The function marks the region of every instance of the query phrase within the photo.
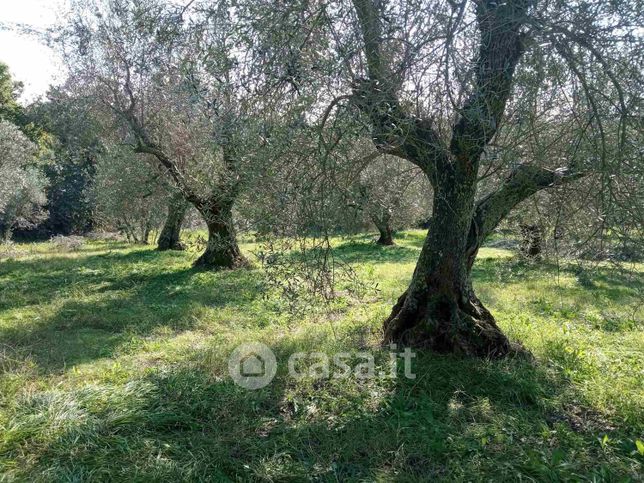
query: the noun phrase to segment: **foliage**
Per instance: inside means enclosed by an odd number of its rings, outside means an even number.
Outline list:
[[[47,191],[47,204],[49,212],[46,228],[49,232],[63,234],[84,233],[91,229],[94,223],[93,216],[94,209],[89,191],[95,174],[96,158],[102,150],[101,127],[91,111],[87,99],[81,96],[69,96],[64,89],[54,88],[49,91],[47,99],[30,106],[27,113],[30,120],[51,135],[49,142],[52,151],[51,160],[46,164],[45,173],[49,181],[49,187]]]
[[[21,108],[17,100],[19,96],[22,86],[19,82],[14,81],[11,76],[8,66],[4,63],[0,61],[0,120],[6,120],[15,124],[20,120]]]
[[[96,123],[84,112],[82,99],[73,99],[64,96],[60,89],[51,89],[47,101],[38,101],[24,109],[17,101],[21,86],[12,80],[6,65],[0,63],[0,119],[8,120],[17,126],[37,147],[38,153],[47,181],[47,205],[48,215],[41,229],[56,233],[84,232],[91,227],[91,208],[85,195],[92,176],[92,153],[96,151]],[[35,228],[34,224],[22,226]]]
[[[416,226],[426,221],[430,215],[431,191],[426,179],[421,171],[400,159],[390,159],[385,156],[368,165],[360,174],[356,189],[357,193],[356,199],[357,205],[365,217],[378,227],[383,225],[395,230]]]
[[[37,165],[37,148],[16,126],[6,121],[0,121],[0,237],[3,241],[10,239],[13,230],[17,227],[28,227],[37,224],[45,218],[46,214],[43,208],[46,202],[45,193],[46,182]]]
[[[340,481],[627,481],[642,478],[644,393],[639,367],[644,337],[642,263],[607,264],[605,260],[638,261],[644,248],[644,172],[642,160],[642,10],[639,1],[434,0],[74,0],[61,24],[46,36],[62,55],[70,78],[27,109],[18,104],[20,89],[0,62],[0,234],[6,239],[15,226],[34,227],[48,214],[47,229],[60,234],[43,243],[0,246],[0,480],[37,481],[183,480]],[[228,378],[226,357],[238,343],[259,340],[272,347],[281,362],[296,351],[372,351],[380,370],[388,363],[387,342],[418,346],[414,379],[290,379],[283,365],[272,385],[253,393],[240,389]],[[209,231],[184,234],[188,251],[163,253],[108,235],[77,236],[95,228],[124,233],[127,240],[146,243],[177,192],[199,212]],[[527,261],[506,248],[520,245],[497,231],[501,227],[544,235],[545,258]],[[384,244],[394,231],[426,219],[430,231],[398,231],[395,247],[376,247],[370,234],[354,235],[370,221],[378,227]],[[245,270],[211,271],[191,269],[195,248],[204,251],[196,266]],[[449,352],[483,356],[481,360],[461,358]]]
[[[16,126],[6,121],[0,121],[0,168],[3,174],[0,178],[0,209],[4,207],[12,190],[16,180],[11,178],[13,172],[19,174],[19,172],[30,164],[34,164],[34,157],[36,153],[36,148],[20,131]]]
[[[170,195],[164,183],[164,175],[148,165],[145,160],[134,158],[141,157],[127,147],[111,146],[97,159],[95,180],[92,190],[92,197],[96,208],[95,217],[98,225],[107,230],[119,231],[127,236],[128,240],[139,243],[147,243],[150,233],[154,230],[158,231],[163,221],[165,205]]]

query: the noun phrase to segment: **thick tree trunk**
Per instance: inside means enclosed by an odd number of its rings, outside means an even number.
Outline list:
[[[237,243],[232,216],[232,207],[240,188],[242,178],[239,173],[235,153],[234,146],[226,143],[220,144],[225,172],[221,173],[222,181],[212,192],[210,196],[204,197],[195,191],[185,175],[160,146],[152,141],[142,125],[130,110],[126,113],[127,119],[137,138],[138,143],[136,148],[137,152],[153,155],[167,171],[186,200],[194,206],[203,217],[208,229],[208,239],[205,252],[193,263],[195,267],[210,269],[231,269],[246,265],[248,263],[242,255]],[[221,121],[224,126],[231,124]]]
[[[208,209],[202,208],[200,211],[206,222],[208,230],[208,239],[206,249],[202,255],[195,262],[193,266],[208,269],[232,269],[242,267],[248,263],[241,253],[237,242],[232,215],[232,207],[228,206],[224,207],[211,207]]]
[[[391,246],[395,245],[393,238],[393,231],[389,225],[390,224],[386,224],[383,228],[379,227],[378,226],[380,235],[376,243],[380,245],[387,246]]]
[[[379,237],[376,243],[383,246],[391,246],[395,245],[393,238],[393,230],[390,224],[390,215],[385,215],[384,217],[380,218],[372,214],[372,220],[378,229],[379,231]]]
[[[515,169],[498,190],[478,201],[473,210],[474,181],[465,174],[442,167],[438,170],[437,185],[444,187],[435,191],[433,212],[428,233],[409,287],[399,299],[384,325],[385,341],[428,347],[440,352],[452,352],[487,357],[501,357],[511,350],[509,342],[499,329],[491,315],[474,293],[471,280],[471,270],[480,247],[484,240],[516,205],[538,191],[558,184],[570,182],[582,177],[583,173],[560,169],[554,171],[527,165],[521,165]]]
[[[165,222],[158,239],[157,247],[159,251],[172,250],[184,250],[184,246],[181,244],[180,237],[181,229],[187,211],[188,205],[182,193],[177,193],[172,196],[169,202],[168,213]]]
[[[452,165],[444,167],[441,171],[440,190],[435,190],[433,214],[428,234],[409,287],[399,299],[384,325],[385,341],[431,349],[438,352],[446,352],[485,357],[501,357],[510,351],[510,343],[496,325],[493,317],[474,294],[471,281],[471,267],[468,261],[468,240],[474,203],[475,178]]]
[[[532,0],[510,0],[503,2],[484,0],[476,2],[476,19],[480,33],[479,50],[473,62],[475,76],[469,96],[458,110],[458,119],[453,126],[449,142],[441,136],[431,118],[419,118],[408,111],[398,98],[398,79],[384,54],[380,3],[373,0],[353,0],[362,33],[368,78],[355,80],[353,102],[370,120],[372,136],[379,150],[407,159],[425,172],[434,188],[434,206],[428,234],[409,287],[398,301],[384,325],[385,341],[427,347],[440,352],[453,352],[476,356],[499,357],[510,352],[510,344],[497,326],[492,316],[474,294],[471,281],[471,269],[482,241],[518,202],[561,179],[572,179],[579,176],[563,170],[551,171],[533,166],[519,166],[499,189],[474,204],[480,158],[499,128],[512,87],[514,72],[524,50],[528,35],[522,27],[528,20]]]

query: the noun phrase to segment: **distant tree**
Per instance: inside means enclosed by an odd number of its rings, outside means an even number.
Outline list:
[[[428,207],[421,193],[427,190],[426,181],[419,169],[398,158],[390,159],[385,154],[371,163],[361,172],[356,184],[356,195],[357,205],[370,221],[375,225],[379,232],[378,245],[394,245],[393,235],[394,231],[401,228],[414,226],[427,216]]]
[[[184,248],[180,238],[181,230],[189,207],[189,203],[185,199],[181,192],[175,192],[169,196],[167,211],[167,215],[165,221],[158,238],[157,247],[160,251],[169,250],[183,250]]]
[[[24,134],[32,141],[37,144],[40,151],[45,151],[49,149],[50,138],[47,132],[30,118],[27,111],[19,101],[23,87],[22,83],[13,79],[7,65],[0,61],[0,120],[6,120],[19,127]]]
[[[55,234],[82,234],[92,229],[94,225],[93,213],[94,207],[89,193],[95,174],[96,161],[103,148],[101,137],[101,127],[97,120],[86,97],[70,95],[64,88],[53,88],[48,92],[46,100],[37,102],[26,109],[26,115],[30,122],[49,134],[48,143],[52,153],[51,159],[43,169],[48,181],[47,198],[48,218],[44,224],[48,232]]]
[[[110,146],[97,158],[95,179],[91,191],[96,208],[95,216],[100,226],[107,229],[115,229],[123,233],[131,242],[148,244],[152,231],[158,231],[164,219],[164,212],[159,210],[159,205],[169,198],[169,194],[164,185],[164,174],[148,167],[145,162],[132,162],[131,157],[138,156],[127,146]]]
[[[0,119],[7,120],[15,124],[19,123],[21,116],[21,107],[18,101],[19,96],[22,89],[22,85],[20,82],[14,81],[10,73],[9,68],[5,63],[0,62]]]
[[[13,231],[16,227],[26,228],[36,225],[45,218],[47,212],[43,209],[46,200],[44,192],[46,182],[37,165],[38,147],[32,142],[20,131],[18,127],[6,121],[0,121],[0,241],[6,241],[10,239]]]
[[[201,214],[208,228],[208,243],[205,251],[194,264],[210,268],[232,268],[246,263],[238,247],[232,214],[234,203],[270,158],[268,138],[277,136],[275,129],[267,126],[279,124],[288,106],[283,101],[285,94],[294,97],[292,76],[280,72],[267,74],[273,67],[272,59],[281,54],[275,43],[267,43],[254,29],[253,16],[246,14],[255,7],[253,2],[207,2],[195,5],[192,10],[158,0],[111,0],[106,2],[89,2],[77,8],[63,35],[66,56],[72,77],[81,88],[91,92],[98,104],[120,122],[124,142],[131,143],[136,151],[154,157],[183,195]],[[284,38],[289,42],[298,43],[298,35]],[[271,5],[264,5],[265,13],[271,12]]]

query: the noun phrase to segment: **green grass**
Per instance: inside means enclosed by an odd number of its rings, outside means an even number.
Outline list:
[[[61,253],[47,243],[16,246],[23,255],[0,262],[0,481],[307,481],[481,481],[637,480],[641,473],[643,447],[638,451],[636,442],[644,439],[642,370],[643,324],[641,307],[642,265],[621,272],[602,265],[595,272],[580,275],[573,265],[527,264],[516,260],[508,250],[483,248],[475,268],[476,289],[508,335],[528,348],[535,357],[489,362],[422,353],[413,362],[417,379],[290,379],[282,363],[275,380],[266,388],[252,392],[236,386],[227,374],[227,356],[240,342],[261,341],[272,347],[281,363],[295,351],[374,350],[379,367],[386,365],[386,353],[378,345],[381,321],[410,278],[424,233],[412,231],[399,234],[396,247],[379,248],[365,235],[337,241],[336,256],[353,263],[362,279],[378,283],[378,291],[360,299],[345,297],[323,310],[311,310],[296,318],[283,315],[280,303],[264,294],[261,269],[213,273],[191,270],[195,254],[164,252],[112,242],[91,242],[77,252]]]

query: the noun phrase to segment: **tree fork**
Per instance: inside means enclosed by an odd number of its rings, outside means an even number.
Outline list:
[[[475,198],[480,157],[496,133],[510,95],[515,69],[523,52],[526,34],[521,31],[533,0],[511,0],[503,4],[485,0],[476,3],[476,17],[481,35],[478,54],[475,60],[475,81],[471,92],[459,111],[459,118],[453,126],[451,139],[447,144],[433,128],[431,120],[410,119],[396,95],[396,87],[381,47],[382,41],[379,18],[379,4],[371,0],[353,0],[361,28],[369,79],[355,83],[354,94],[358,108],[371,119],[372,135],[378,148],[403,157],[421,168],[428,177],[434,189],[433,212],[428,233],[408,290],[401,296],[384,325],[385,341],[428,347],[439,352],[452,352],[485,357],[502,357],[510,352],[510,343],[496,325],[493,317],[474,294],[471,282],[471,268],[481,243],[493,227],[507,214],[503,207],[505,194],[519,201],[528,190],[515,190],[526,177],[516,177],[495,195],[476,205]],[[401,125],[406,136],[398,136]]]
[[[247,266],[249,262],[242,255],[237,242],[232,215],[232,205],[236,196],[238,187],[238,183],[223,183],[209,198],[203,198],[196,193],[185,180],[182,174],[162,149],[150,141],[144,131],[132,116],[131,123],[138,137],[137,152],[150,154],[156,157],[160,164],[166,168],[185,200],[191,203],[201,214],[208,228],[208,238],[205,251],[194,263],[195,267],[206,269],[232,269]],[[231,166],[230,154],[228,150],[224,149],[224,158]]]

